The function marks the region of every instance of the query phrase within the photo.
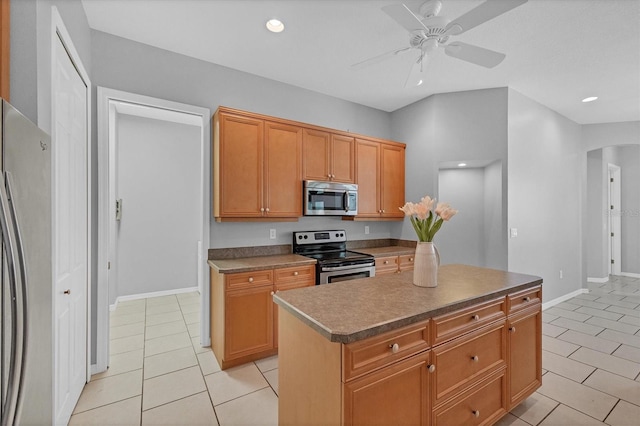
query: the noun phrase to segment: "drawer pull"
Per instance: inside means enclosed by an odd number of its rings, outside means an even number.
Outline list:
[[[251,284],[254,280],[254,278],[253,277],[249,277],[248,280]]]
[[[397,353],[399,350],[399,345],[396,343],[392,344],[390,344],[389,347],[392,351],[392,353]]]
[[[478,362],[479,361],[479,357],[476,355],[475,355],[471,357],[471,360],[475,362]]]
[[[529,296],[525,297],[523,299],[524,302],[529,302],[531,300]]]
[[[390,261],[386,260],[385,259],[384,264],[388,264],[389,262]]]
[[[296,270],[293,274],[294,276],[298,276],[299,274],[298,270],[297,272]]]
[[[410,260],[408,261],[413,262],[414,260],[414,258],[412,257],[408,259]]]
[[[435,372],[435,365],[432,364],[427,366],[428,371],[432,373]]]
[[[479,410],[473,410],[472,413],[474,416],[474,417],[478,418],[480,415],[480,414]]]
[[[516,329],[513,325],[512,327],[509,328],[509,331],[513,333],[515,333]]]
[[[472,316],[472,319],[476,321],[479,321],[480,320],[480,316],[477,314],[476,314]]]

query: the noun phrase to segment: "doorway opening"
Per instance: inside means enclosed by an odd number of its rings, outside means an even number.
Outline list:
[[[94,372],[106,371],[109,361],[109,312],[121,301],[198,291],[201,295],[200,344],[207,347],[210,343],[208,322],[208,287],[204,282],[207,272],[207,249],[209,245],[209,109],[98,87],[99,150],[98,154],[99,176],[99,224],[96,362]]]

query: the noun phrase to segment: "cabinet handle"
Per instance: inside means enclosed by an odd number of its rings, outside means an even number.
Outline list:
[[[513,333],[515,333],[516,329],[513,325],[512,327],[509,328],[509,331]]]
[[[472,316],[472,319],[476,321],[479,321],[480,319],[479,315],[477,314],[476,314]]]
[[[413,262],[414,260],[414,258],[412,257],[408,259],[410,260],[408,261]]]
[[[475,362],[478,362],[479,361],[479,357],[476,355],[475,355],[471,357],[471,360]]]
[[[265,210],[263,207],[259,210],[262,212],[266,211]]]
[[[428,371],[432,373],[435,372],[435,365],[432,364],[427,366]]]
[[[381,212],[384,214],[385,212],[384,208]]]
[[[387,261],[386,259],[384,262],[385,265],[389,263],[388,259]]]
[[[391,348],[392,352],[393,353],[397,353],[399,351],[399,347],[398,343],[395,343],[391,345],[390,343],[389,348]]]
[[[299,272],[298,271],[294,271],[293,275],[296,276],[300,275],[299,274]]]
[[[267,214],[270,210],[269,208],[266,208],[266,209]]]
[[[474,417],[478,418],[480,415],[480,414],[479,410],[473,410],[472,413],[474,416]]]
[[[269,293],[273,296],[275,293],[276,292],[272,291]]]
[[[254,279],[253,277],[249,277],[248,281],[251,283],[255,280]]]
[[[531,300],[529,296],[525,297],[523,299],[524,302],[529,302]]]
[[[71,292],[71,290],[69,289],[65,290],[62,292],[67,295],[69,295]]]

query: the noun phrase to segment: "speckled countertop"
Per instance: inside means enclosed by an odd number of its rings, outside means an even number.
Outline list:
[[[445,265],[440,267],[438,277],[438,286],[434,288],[423,288],[412,285],[413,271],[329,284],[285,291],[274,295],[275,302],[331,341],[343,343],[350,343],[410,324],[534,286],[543,283],[540,277],[464,265]]]
[[[358,248],[352,250],[358,252],[371,255],[375,257],[395,256],[406,255],[411,255],[415,253],[415,248],[403,246],[384,246],[386,247],[366,248]]]
[[[316,260],[311,258],[293,254],[287,254],[285,255],[262,256],[243,258],[208,260],[208,265],[221,273],[230,273],[247,272],[271,268],[275,269],[289,267],[316,264]]]

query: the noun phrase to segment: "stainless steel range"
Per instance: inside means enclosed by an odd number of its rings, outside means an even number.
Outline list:
[[[375,260],[373,256],[365,254],[347,250],[346,245],[347,238],[345,230],[331,230],[327,231],[306,231],[293,233],[293,253],[317,259],[316,276],[316,284],[325,284],[348,280],[375,276]]]

